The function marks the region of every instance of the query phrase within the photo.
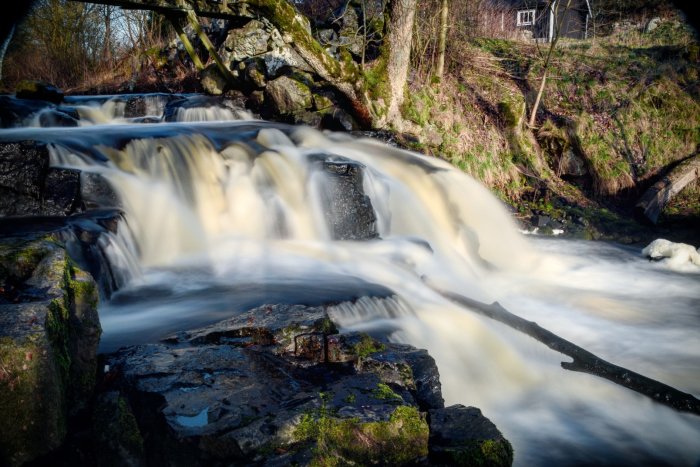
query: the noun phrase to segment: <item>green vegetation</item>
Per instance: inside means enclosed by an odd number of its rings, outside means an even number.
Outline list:
[[[388,401],[399,402],[403,402],[403,398],[398,394],[391,389],[387,384],[383,383],[379,383],[375,389],[372,394],[376,399]]]
[[[346,419],[337,418],[328,413],[324,405],[316,414],[304,414],[294,433],[295,440],[300,443],[311,442],[315,444],[311,465],[322,466],[351,465],[355,464],[368,465],[373,464],[396,465],[404,465],[412,463],[428,454],[428,425],[424,418],[416,408],[404,406],[397,407],[387,421],[363,422],[356,418]]]
[[[506,439],[494,440],[472,441],[464,443],[464,447],[448,451],[446,458],[448,465],[478,467],[502,467],[512,465],[513,459],[513,449],[510,443]]]
[[[365,358],[374,353],[379,352],[385,349],[385,345],[377,341],[370,336],[366,334],[364,334],[361,339],[358,343],[354,345],[352,349],[354,354],[360,359]]]

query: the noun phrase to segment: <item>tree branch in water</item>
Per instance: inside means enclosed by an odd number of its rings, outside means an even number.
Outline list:
[[[534,322],[526,320],[509,312],[497,302],[489,305],[451,292],[433,288],[437,292],[452,302],[465,306],[478,313],[507,325],[539,341],[554,350],[572,358],[573,362],[562,362],[561,365],[564,369],[586,373],[601,377],[651,398],[655,401],[673,408],[679,411],[700,415],[700,401],[692,395],[678,390],[670,386],[604,360],[582,348],[566,340],[543,328]]]

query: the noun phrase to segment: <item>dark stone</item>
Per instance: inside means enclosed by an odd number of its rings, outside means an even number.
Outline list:
[[[17,98],[22,99],[45,101],[51,102],[57,104],[62,102],[64,97],[64,93],[56,87],[48,83],[40,81],[24,80],[17,84],[15,94]]]
[[[121,203],[117,194],[104,177],[98,173],[82,172],[80,175],[80,195],[87,209],[113,207],[120,207]]]
[[[303,111],[294,115],[294,119],[293,120],[295,124],[304,125],[314,128],[318,128],[321,126],[322,116],[318,112],[310,111]]]
[[[145,454],[143,448],[143,438],[138,427],[134,414],[125,398],[121,397],[117,391],[111,391],[100,394],[97,398],[93,411],[92,424],[96,446],[95,452],[99,465],[111,465],[140,466],[145,465]]]
[[[50,109],[42,112],[39,115],[39,123],[41,127],[77,127],[79,118],[77,112],[66,111],[66,109]]]
[[[49,102],[15,98],[7,95],[0,95],[0,122],[3,128],[21,126],[23,122],[31,116],[44,109],[55,107],[55,105]]]
[[[48,150],[45,145],[32,142],[20,142],[16,143],[0,143],[0,216],[41,215],[65,215],[82,210],[80,194],[79,172],[67,169],[49,168],[49,159]]]
[[[335,108],[330,111],[324,113],[321,123],[321,128],[333,131],[347,131],[347,132],[355,130],[359,128],[355,121],[348,113],[338,108]]]
[[[473,465],[497,467],[513,465],[513,448],[496,427],[488,418],[484,417],[478,408],[455,405],[430,411],[430,461],[447,465],[460,465],[469,466]]]
[[[338,157],[326,158],[320,154],[316,160],[317,167],[326,175],[321,182],[324,186],[320,189],[324,213],[332,238],[340,240],[363,240],[377,238],[378,236],[375,213],[368,196],[364,194],[363,188],[364,166],[356,162]]]
[[[405,345],[382,343],[360,334],[339,335],[324,308],[298,305],[266,305],[208,327],[179,334],[161,343],[126,348],[108,357],[109,372],[104,381],[121,395],[109,395],[114,410],[114,401],[120,396],[132,410],[141,433],[148,463],[154,465],[205,465],[213,463],[258,463],[266,465],[285,465],[288,461],[309,464],[314,455],[314,445],[300,438],[298,429],[305,417],[327,417],[356,424],[388,422],[398,407],[434,406],[419,398],[418,381],[432,380],[437,373],[434,362],[426,353]],[[435,389],[440,401],[439,383]]]
[[[537,217],[537,227],[544,227],[550,225],[551,221],[552,221],[551,217],[544,215],[540,215],[538,216]]]
[[[243,108],[241,96],[237,93],[234,98],[228,96],[217,96],[197,95],[181,96],[168,102],[164,109],[163,116],[163,120],[167,122],[172,122],[177,121],[178,109],[204,108],[219,107],[235,112]]]

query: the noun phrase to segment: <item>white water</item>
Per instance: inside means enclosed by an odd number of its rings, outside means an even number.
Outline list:
[[[700,268],[682,274],[643,259],[639,252],[612,245],[565,240],[533,240],[520,235],[505,209],[478,183],[442,162],[365,141],[300,128],[286,134],[270,128],[219,149],[198,125],[191,125],[191,136],[134,140],[121,149],[100,148],[111,161],[99,164],[57,145],[53,149],[54,163],[100,173],[116,188],[122,200],[139,265],[130,285],[100,310],[106,341],[112,347],[224,317],[262,300],[311,299],[370,293],[385,298],[365,298],[333,308],[332,315],[346,329],[389,330],[393,339],[427,349],[438,363],[446,402],[479,406],[514,444],[517,465],[657,465],[696,465],[700,459],[700,417],[679,413],[602,379],[561,369],[558,363],[567,359],[530,338],[443,299],[428,284],[486,302],[497,300],[506,308],[611,361],[700,397]],[[359,242],[331,240],[321,206],[324,175],[307,158],[320,152],[351,159],[365,165],[364,187],[376,211],[380,240]]]

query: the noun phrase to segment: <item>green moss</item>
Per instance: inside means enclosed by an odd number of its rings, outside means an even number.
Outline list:
[[[387,384],[383,383],[379,383],[376,388],[372,393],[373,397],[380,400],[391,401],[396,401],[403,402],[403,398],[398,394],[393,391]]]
[[[513,459],[513,449],[510,443],[506,439],[498,440],[469,441],[462,447],[453,449],[446,452],[447,461],[451,465],[477,467],[508,467],[512,465]]]
[[[315,442],[313,465],[345,465],[355,463],[366,465],[379,463],[387,465],[403,465],[415,462],[419,459],[426,456],[428,452],[428,423],[415,407],[399,406],[391,415],[388,421],[362,423],[357,418],[341,419],[325,415],[318,416],[307,414],[303,416],[293,435],[298,442]]]
[[[355,355],[359,358],[365,358],[374,353],[382,351],[385,349],[385,345],[377,341],[370,336],[366,334],[364,334],[361,339],[360,342],[354,345],[352,350]]]
[[[0,341],[0,417],[0,464],[18,465],[37,456],[58,445],[65,435],[65,411],[61,402],[62,390],[54,384],[51,356],[46,353],[46,345],[35,339],[27,339],[19,343],[4,336]]]

